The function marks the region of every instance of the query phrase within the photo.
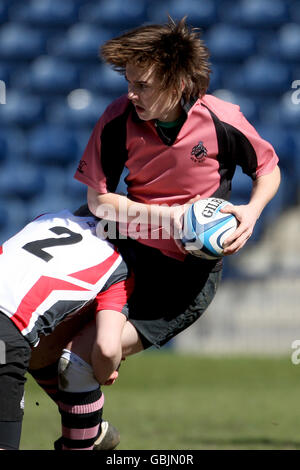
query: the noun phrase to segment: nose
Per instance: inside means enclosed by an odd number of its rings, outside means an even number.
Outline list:
[[[128,85],[128,99],[133,100],[138,98],[137,92],[135,90],[133,85],[129,84]]]

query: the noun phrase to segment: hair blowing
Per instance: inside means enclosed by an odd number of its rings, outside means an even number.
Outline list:
[[[183,83],[184,85],[183,95],[187,101],[192,96],[202,96],[206,93],[209,83],[210,70],[208,61],[209,55],[208,49],[200,38],[199,29],[187,27],[186,16],[176,23],[170,16],[168,23],[161,25],[145,25],[134,29],[104,43],[100,50],[100,57],[120,73],[124,74],[127,63],[132,63],[146,69],[153,67],[161,83],[161,89],[175,89],[180,96]]]

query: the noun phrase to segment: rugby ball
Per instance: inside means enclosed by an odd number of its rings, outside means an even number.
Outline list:
[[[215,259],[223,257],[223,244],[227,237],[233,233],[236,229],[238,224],[236,217],[232,214],[219,212],[222,208],[231,203],[223,199],[217,198],[206,198],[198,201],[192,204],[187,210],[184,215],[183,235],[181,240],[186,250],[195,256],[206,259]]]

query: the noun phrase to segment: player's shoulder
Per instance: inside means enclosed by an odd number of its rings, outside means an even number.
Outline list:
[[[222,122],[226,122],[230,124],[234,124],[239,123],[243,115],[240,110],[240,106],[223,100],[213,95],[206,94],[201,99],[201,103],[205,106],[219,118]]]
[[[105,110],[102,116],[102,120],[106,123],[111,121],[121,116],[126,113],[130,105],[130,101],[127,96],[128,95],[122,95],[122,96],[116,99],[109,104]]]

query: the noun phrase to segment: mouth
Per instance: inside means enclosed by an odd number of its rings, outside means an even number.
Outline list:
[[[137,112],[137,113],[141,113],[145,111],[146,110],[142,107],[136,104],[134,105]]]

